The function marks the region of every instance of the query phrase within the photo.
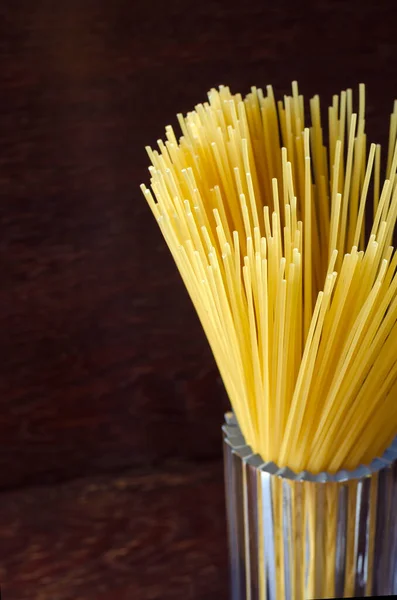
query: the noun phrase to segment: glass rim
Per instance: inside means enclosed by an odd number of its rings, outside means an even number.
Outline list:
[[[280,468],[272,461],[264,461],[260,455],[253,452],[252,448],[247,444],[237,422],[236,418],[232,412],[227,412],[225,415],[225,423],[223,426],[224,442],[230,447],[232,452],[237,455],[247,465],[263,473],[285,480],[298,482],[327,483],[333,482],[342,483],[350,481],[363,479],[390,467],[397,459],[397,435],[381,457],[377,457],[371,461],[370,465],[359,465],[356,469],[352,470],[342,469],[335,473],[330,473],[325,471],[315,474],[308,471],[301,471],[297,473],[287,467]]]

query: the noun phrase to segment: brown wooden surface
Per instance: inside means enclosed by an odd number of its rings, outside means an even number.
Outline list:
[[[2,557],[0,570],[5,600],[227,600],[226,534],[223,513],[224,507],[221,462],[195,467],[179,466],[148,474],[125,473],[121,476],[99,476],[51,486],[12,492],[3,495],[0,513],[0,529],[2,533]]]
[[[2,278],[0,289],[0,488],[21,487],[2,494],[0,509],[0,580],[4,585],[6,600],[119,600],[180,599],[220,600],[226,597],[226,556],[220,458],[220,424],[226,403],[207,344],[164,243],[137,186],[148,179],[144,144],[154,144],[178,111],[187,112],[213,86],[224,83],[246,93],[251,85],[273,84],[280,95],[298,78],[304,94],[320,93],[327,100],[342,88],[364,80],[368,85],[368,129],[373,139],[384,141],[392,102],[396,96],[397,46],[394,1],[325,0],[240,3],[138,0],[4,0],[0,5],[0,266]],[[146,469],[147,476],[116,476],[119,469]],[[171,459],[188,460],[172,471],[164,466]],[[58,481],[53,487],[36,487]]]

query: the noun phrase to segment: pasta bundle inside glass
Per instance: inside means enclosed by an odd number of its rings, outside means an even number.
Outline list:
[[[383,162],[380,145],[368,142],[365,130],[365,86],[359,86],[358,111],[354,110],[352,89],[334,96],[328,111],[327,144],[317,95],[306,106],[295,81],[290,95],[276,102],[272,87],[255,88],[244,98],[223,86],[208,93],[208,102],[198,105],[185,117],[178,115],[182,135],[178,141],[171,126],[166,128],[166,142],[158,141],[158,150],[147,149],[150,159],[151,190],[141,187],[176,263],[211,346],[245,443],[264,462],[298,473],[333,474],[368,464],[387,450],[397,433],[397,254],[392,247],[397,211],[397,102],[391,115],[389,143]],[[328,492],[328,507],[332,506],[334,490]],[[329,531],[325,543],[335,550]]]

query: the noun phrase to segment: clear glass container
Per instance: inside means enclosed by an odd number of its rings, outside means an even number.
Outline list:
[[[354,471],[342,471],[334,475],[323,473],[315,476],[306,472],[296,474],[287,469],[280,469],[273,463],[265,463],[246,443],[232,414],[227,413],[223,430],[227,517],[228,525],[232,600],[300,600],[388,595],[397,594],[397,438],[381,458],[375,460],[368,466],[361,466]]]

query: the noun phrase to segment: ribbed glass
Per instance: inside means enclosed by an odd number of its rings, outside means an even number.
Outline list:
[[[304,472],[296,474],[287,469],[280,469],[273,463],[266,463],[248,447],[233,417],[229,412],[223,429],[227,518],[228,519],[232,600],[300,600],[373,596],[397,594],[397,439],[382,457],[351,472],[342,471],[334,475],[323,473],[316,476]]]

